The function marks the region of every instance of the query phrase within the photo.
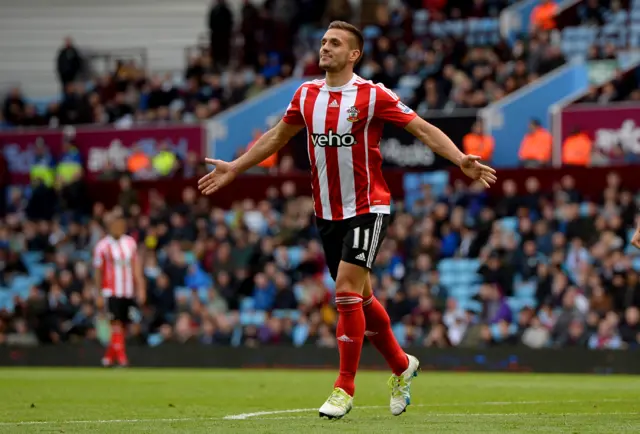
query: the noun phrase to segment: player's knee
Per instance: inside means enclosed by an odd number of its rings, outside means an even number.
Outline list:
[[[342,262],[337,273],[336,284],[336,293],[355,293],[362,296],[367,275],[367,270],[355,265],[343,262]]]
[[[358,282],[360,281],[352,276],[346,276],[339,274],[336,280],[336,294],[341,293],[353,293],[358,294],[362,296],[363,291],[364,287],[363,282]]]

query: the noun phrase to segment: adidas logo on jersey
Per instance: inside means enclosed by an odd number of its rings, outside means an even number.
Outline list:
[[[337,101],[338,100],[333,100],[329,105],[330,108],[335,108],[339,107],[339,105]]]
[[[365,257],[364,253],[359,253],[361,254],[357,255],[355,259],[363,261],[366,261],[366,255]]]

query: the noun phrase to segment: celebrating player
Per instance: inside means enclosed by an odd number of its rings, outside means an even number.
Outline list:
[[[349,23],[336,21],[331,23],[321,42],[319,66],[326,72],[325,79],[306,82],[298,88],[283,118],[276,126],[261,137],[247,153],[232,162],[205,159],[216,168],[198,181],[202,194],[210,195],[231,182],[238,175],[259,163],[286,145],[304,126],[308,134],[307,144],[311,166],[313,198],[317,223],[330,272],[336,283],[336,303],[339,316],[336,333],[340,357],[339,375],[330,396],[319,410],[321,417],[341,418],[352,409],[355,386],[354,382],[365,334],[385,359],[393,372],[389,382],[391,392],[390,409],[395,416],[403,413],[410,401],[410,383],[420,367],[416,357],[405,354],[393,335],[388,314],[374,296],[369,275],[385,235],[390,218],[390,193],[382,174],[382,159],[379,147],[384,121],[404,128],[440,155],[458,165],[466,175],[488,187],[496,181],[495,170],[479,163],[479,157],[462,153],[442,131],[420,118],[386,87],[363,79],[352,71],[362,55],[364,42],[361,32]]]
[[[146,298],[146,291],[141,262],[137,256],[137,243],[133,238],[125,234],[126,228],[126,222],[123,216],[114,214],[107,219],[109,234],[100,240],[95,247],[93,262],[95,274],[96,287],[100,289],[105,300],[111,317],[111,339],[103,359],[103,365],[111,366],[116,358],[121,367],[129,364],[125,349],[125,328],[129,319],[129,311],[131,307],[136,305],[136,296],[140,305],[144,305]]]

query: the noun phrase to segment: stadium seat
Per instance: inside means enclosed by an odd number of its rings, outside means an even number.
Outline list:
[[[379,38],[381,34],[381,31],[379,27],[369,25],[364,28],[362,32],[364,37],[366,40]]]
[[[515,291],[515,292],[518,297],[532,297],[535,295],[536,289],[536,284],[534,283],[527,282],[516,286]]]
[[[505,217],[501,219],[500,220],[500,224],[503,230],[507,232],[511,232],[515,233],[517,230],[518,225],[518,221],[516,217]]]
[[[241,300],[240,305],[240,311],[243,312],[253,311],[255,306],[255,302],[253,298],[251,297],[246,297]]]
[[[301,262],[304,251],[302,247],[298,246],[294,246],[296,247],[289,247],[287,250],[288,254],[288,258],[290,266],[293,268],[297,267]]]
[[[331,292],[335,292],[335,282],[332,277],[328,269],[324,271],[323,278],[323,283]]]
[[[25,263],[25,265],[31,264],[39,262],[43,259],[43,254],[40,252],[35,251],[31,252],[32,251],[28,252],[23,252],[22,254],[22,258]]]
[[[444,259],[439,262],[438,265],[438,269],[442,274],[447,273],[454,272],[456,266],[455,261],[455,259],[451,258],[447,258],[449,259]]]
[[[266,319],[266,313],[263,311],[256,311],[252,312],[240,312],[240,324],[244,326],[250,325],[259,326],[264,324]]]

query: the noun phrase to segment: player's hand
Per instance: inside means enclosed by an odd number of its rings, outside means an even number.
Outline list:
[[[203,177],[198,182],[198,187],[202,194],[209,195],[217,191],[232,182],[235,178],[237,174],[230,163],[220,160],[206,158],[205,162],[216,167],[212,171]]]
[[[146,291],[140,291],[139,293],[138,291],[137,298],[138,304],[141,308],[142,307],[146,304]]]
[[[640,249],[640,228],[638,228],[633,235],[631,240],[631,244],[635,247]]]
[[[480,163],[481,158],[479,156],[471,155],[467,155],[463,158],[460,166],[464,174],[474,180],[481,182],[484,186],[488,188],[497,181],[496,172],[493,168]]]

